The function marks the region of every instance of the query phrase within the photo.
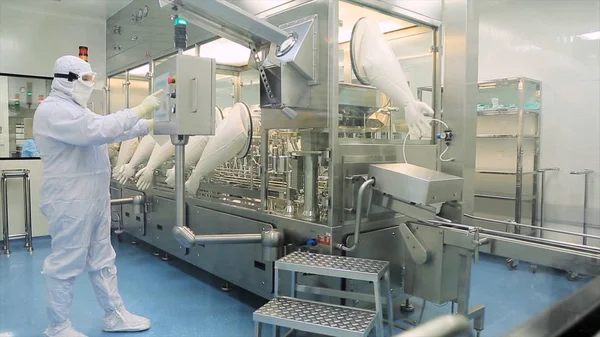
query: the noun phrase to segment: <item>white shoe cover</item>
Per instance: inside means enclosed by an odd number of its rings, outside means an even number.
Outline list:
[[[64,322],[57,325],[51,325],[44,331],[44,335],[48,337],[87,337],[87,336],[75,330],[71,325],[70,321],[68,320]]]
[[[135,332],[148,330],[150,328],[151,324],[150,320],[146,318],[132,314],[123,307],[119,308],[119,309],[106,313],[103,322],[103,331],[108,332]]]

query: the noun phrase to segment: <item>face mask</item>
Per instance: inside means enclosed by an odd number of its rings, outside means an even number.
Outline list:
[[[92,94],[94,82],[84,81],[81,79],[77,79],[79,80],[75,81],[72,93],[72,99],[81,106],[85,108]]]

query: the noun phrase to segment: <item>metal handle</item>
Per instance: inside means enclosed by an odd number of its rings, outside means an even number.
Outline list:
[[[541,173],[549,171],[560,171],[560,168],[556,167],[552,167],[550,168],[541,168],[536,170],[536,172]]]
[[[570,172],[570,174],[575,175],[587,175],[593,173],[594,171],[590,169],[583,169],[581,170],[575,170]]]
[[[198,107],[199,103],[198,101],[199,97],[198,92],[198,80],[197,78],[193,78],[192,81],[192,111],[190,112],[195,113],[198,111]]]

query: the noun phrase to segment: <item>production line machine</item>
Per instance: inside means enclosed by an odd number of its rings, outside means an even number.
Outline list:
[[[151,189],[138,188],[135,178],[111,184],[115,219],[124,231],[171,256],[177,257],[240,287],[266,298],[273,298],[275,284],[289,285],[287,276],[276,274],[273,262],[296,251],[388,261],[394,307],[410,311],[407,298],[414,296],[438,304],[449,302],[458,303],[458,312],[473,320],[476,331],[483,330],[484,306],[471,306],[469,298],[472,260],[477,263],[481,252],[590,275],[600,275],[600,249],[530,236],[493,231],[469,225],[468,217],[473,197],[474,134],[469,133],[475,118],[455,106],[458,102],[476,111],[470,104],[475,82],[445,75],[445,128],[432,128],[443,142],[427,141],[405,143],[407,136],[395,130],[394,116],[401,120],[402,103],[386,81],[396,82],[395,76],[369,81],[368,85],[343,82],[339,74],[338,15],[341,2],[330,0],[292,1],[272,8],[259,18],[245,10],[245,1],[161,0],[166,15],[175,14],[175,43],[179,54],[153,69],[152,88],[165,91],[163,107],[155,112],[155,139],[159,144],[166,139],[174,145],[173,157],[154,170]],[[215,103],[215,74],[218,68],[213,59],[182,55],[186,47],[185,30],[188,22],[251,49],[250,66],[258,71],[260,80],[260,105],[235,104],[227,115]],[[353,0],[348,3],[412,23],[412,28],[430,30],[433,43],[432,56],[435,117],[439,115],[441,44],[443,23],[384,2]],[[299,272],[293,281],[307,291],[300,297],[328,302],[339,291],[356,292],[360,300],[342,302],[347,305],[370,308],[373,301],[359,296],[373,287],[369,282],[345,280]],[[206,136],[207,141],[196,167],[186,168],[186,145],[192,136]],[[365,80],[361,48],[354,28],[348,52],[355,77]],[[444,15],[449,17],[445,31],[459,39],[468,39],[467,32],[456,31],[463,12],[449,4]],[[466,53],[458,58],[455,41],[446,44],[446,68],[456,63],[473,66]],[[441,162],[443,146],[448,147],[454,162]],[[192,183],[194,174],[200,174],[198,188]],[[599,237],[572,233],[592,240]]]

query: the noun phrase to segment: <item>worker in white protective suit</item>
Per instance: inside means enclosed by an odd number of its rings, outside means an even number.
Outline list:
[[[88,63],[74,56],[63,56],[56,61],[51,93],[47,99],[39,105],[34,118],[33,132],[44,166],[40,197],[41,211],[49,220],[49,231],[52,238],[52,252],[44,261],[43,274],[47,276],[48,315],[50,323],[44,335],[55,337],[79,337],[84,336],[73,328],[68,318],[73,296],[72,289],[76,277],[83,272],[88,273],[98,301],[105,312],[102,329],[109,332],[146,330],[151,326],[148,319],[131,314],[125,309],[117,288],[115,253],[110,240],[110,198],[109,193],[110,167],[107,144],[146,135],[153,127],[153,121],[144,119],[161,104],[155,95],[147,97],[139,106],[105,116],[98,115],[85,108],[94,86],[95,76]]]

